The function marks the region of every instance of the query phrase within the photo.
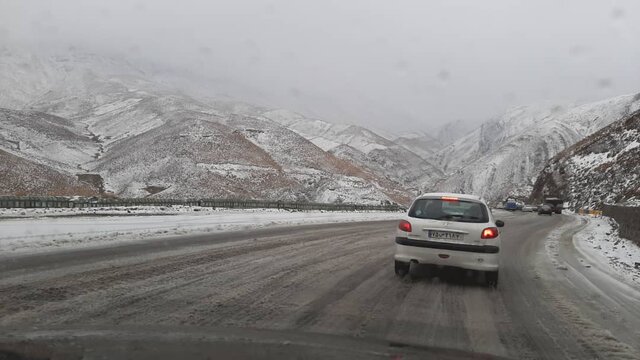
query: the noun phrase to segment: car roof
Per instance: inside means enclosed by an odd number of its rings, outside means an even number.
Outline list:
[[[437,198],[445,196],[456,197],[462,199],[468,200],[483,201],[479,196],[467,194],[452,193],[440,192],[436,192],[432,193],[426,193],[419,196],[419,198]]]

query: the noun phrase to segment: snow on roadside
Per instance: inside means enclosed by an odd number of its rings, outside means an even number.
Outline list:
[[[395,220],[401,218],[402,214],[398,212],[366,212],[292,211],[273,209],[211,209],[201,208],[201,211],[187,211],[187,206],[184,212],[172,215],[138,216],[99,216],[33,217],[0,219],[0,254],[26,253],[83,247],[103,246],[143,240],[158,239],[175,236],[194,235],[277,226],[386,220]],[[139,211],[150,211],[146,209]]]
[[[560,241],[562,234],[574,227],[577,224],[574,222],[568,222],[549,233],[545,242],[545,250],[552,264],[556,269],[563,270],[568,270],[567,266],[560,258]]]
[[[19,218],[56,217],[79,216],[100,216],[111,215],[115,216],[120,215],[125,216],[148,215],[174,215],[191,213],[195,212],[212,213],[229,210],[224,208],[218,208],[194,206],[174,205],[168,205],[166,206],[113,206],[89,208],[52,208],[30,209],[0,209],[0,222],[4,219]]]
[[[217,208],[193,206],[170,205],[168,206],[132,206],[110,207],[78,208],[31,208],[27,209],[19,208],[12,208],[10,209],[0,208],[0,220],[8,218],[55,217],[77,216],[108,215],[172,215],[196,212],[211,212],[215,213],[226,210],[222,208]]]
[[[632,284],[640,285],[640,265],[636,266],[640,261],[640,246],[630,240],[618,237],[618,226],[614,219],[604,217],[589,217],[587,226],[574,236],[574,243],[577,249],[592,261],[602,265],[603,267],[612,269],[614,273],[626,281]]]

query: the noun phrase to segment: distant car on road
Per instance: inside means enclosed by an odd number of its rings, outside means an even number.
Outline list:
[[[518,209],[518,205],[516,201],[513,199],[507,199],[507,200],[505,203],[504,208],[505,210],[514,211]]]
[[[396,237],[395,273],[400,276],[408,274],[411,263],[441,266],[449,266],[485,272],[485,281],[495,287],[498,283],[498,257],[500,249],[500,236],[498,228],[504,226],[504,222],[494,219],[486,203],[477,196],[447,193],[427,193],[415,199],[404,219],[399,222]]]
[[[540,215],[545,214],[552,215],[554,211],[553,206],[548,204],[543,204],[543,205],[539,207],[537,211],[539,216]]]
[[[546,197],[544,200],[545,204],[547,204],[552,207],[552,210],[557,214],[561,214],[563,209],[563,205],[564,201],[560,198],[556,197]]]
[[[522,207],[522,211],[525,212],[532,212],[536,210],[534,207],[535,206],[529,205],[525,205]]]

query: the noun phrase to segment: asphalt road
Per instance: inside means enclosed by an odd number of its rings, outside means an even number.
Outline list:
[[[399,279],[393,273],[394,222],[383,222],[319,225],[251,231],[154,241],[102,249],[90,249],[12,258],[5,255],[0,263],[0,344],[49,329],[75,331],[84,330],[140,333],[141,329],[167,334],[203,329],[201,333],[234,334],[245,329],[256,337],[296,338],[300,334],[315,335],[319,342],[330,344],[357,339],[388,344],[443,348],[520,359],[583,359],[640,358],[640,303],[637,290],[622,286],[594,264],[586,264],[572,244],[571,235],[581,227],[580,221],[568,215],[541,216],[531,213],[500,213],[497,217],[507,222],[502,232],[500,283],[497,289],[484,286],[481,274],[445,269],[436,274],[416,274]],[[556,240],[545,242],[550,233]]]

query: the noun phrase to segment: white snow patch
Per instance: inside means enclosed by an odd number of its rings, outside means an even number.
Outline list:
[[[628,239],[620,238],[618,234],[617,225],[612,218],[604,217],[585,217],[588,222],[587,226],[581,231],[574,236],[574,244],[584,255],[594,262],[600,264],[602,268],[611,270],[616,275],[627,283],[636,286],[640,285],[640,268],[636,268],[636,263],[640,263],[640,246]]]
[[[570,159],[577,167],[582,168],[593,168],[610,161],[614,159],[609,157],[609,151],[604,153],[591,153],[587,155],[581,156],[575,156]]]
[[[210,172],[225,176],[239,178],[243,179],[252,177],[261,172],[267,171],[276,173],[275,169],[264,167],[249,165],[234,164],[230,163],[213,164],[197,163],[196,165],[201,168],[205,168]]]
[[[106,246],[111,244],[133,242],[148,239],[161,239],[170,236],[191,235],[279,226],[366,221],[397,220],[403,215],[398,212],[366,212],[292,211],[273,209],[247,209],[239,210],[183,207],[180,214],[149,216],[86,216],[64,217],[27,217],[20,219],[8,219],[0,220],[0,253],[25,253],[84,247]],[[72,215],[76,209],[54,209]],[[153,213],[161,212],[160,208],[152,208],[147,211]],[[107,213],[114,209],[102,209]],[[117,210],[122,213],[126,208]],[[82,209],[88,211],[96,209]]]
[[[640,147],[640,142],[633,140],[635,141],[630,142],[622,151],[622,152],[626,152],[638,147],[639,145]]]
[[[105,104],[97,107],[93,110],[93,114],[97,116],[102,115],[117,110],[123,109],[134,105],[142,100],[138,98],[133,98],[111,103]]]
[[[307,139],[312,142],[312,143],[320,148],[325,151],[328,151],[341,145],[339,142],[334,141],[321,137],[314,137],[314,138]]]

